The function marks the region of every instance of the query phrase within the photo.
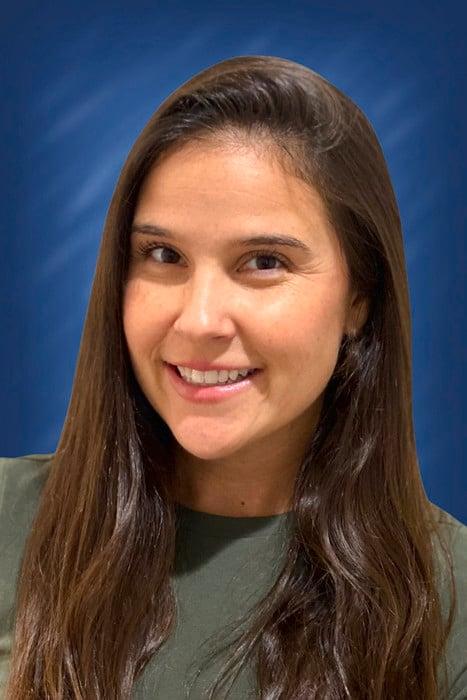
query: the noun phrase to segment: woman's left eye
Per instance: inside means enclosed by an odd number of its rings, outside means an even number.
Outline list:
[[[248,261],[256,259],[254,258],[265,260],[272,260],[280,263],[281,266],[287,268],[288,266],[285,261],[283,257],[268,251],[254,251],[250,256]],[[277,269],[276,267],[271,269]],[[272,268],[267,268],[270,269]]]
[[[152,261],[159,265],[176,263],[177,261],[172,258],[179,255],[176,251],[169,247],[154,243],[141,243],[137,248],[139,254],[146,258],[151,256]],[[268,250],[259,250],[257,251],[253,251],[247,261],[258,259],[279,262],[281,266],[287,269],[289,266],[287,260],[274,251]],[[168,259],[161,259],[157,260],[152,254],[153,251],[169,251]],[[277,270],[281,268],[273,267],[267,267],[257,271]]]

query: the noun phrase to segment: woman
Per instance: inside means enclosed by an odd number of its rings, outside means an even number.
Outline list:
[[[3,460],[2,575],[7,596],[4,658],[9,654],[6,698],[228,698],[335,699],[467,698],[466,629],[466,527],[427,500],[416,455],[412,413],[409,297],[399,214],[384,158],[373,128],[356,105],[326,80],[302,65],[275,57],[249,56],[222,61],[195,76],[166,99],[140,134],[122,170],[107,217],[66,420],[55,454]]]

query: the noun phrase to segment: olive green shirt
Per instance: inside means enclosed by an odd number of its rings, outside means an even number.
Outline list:
[[[228,657],[218,657],[198,675],[201,660],[209,650],[233,637],[212,637],[231,628],[233,634],[244,627],[228,628],[229,623],[236,621],[269,590],[285,556],[289,518],[284,514],[261,517],[227,517],[199,512],[178,506],[177,559],[173,581],[177,604],[177,623],[171,636],[161,650],[148,664],[134,686],[132,697],[136,700],[174,700],[207,698],[206,691]],[[18,573],[24,547],[47,475],[51,454],[35,454],[14,458],[0,458],[0,698],[3,698],[9,666],[9,658],[14,617],[14,599]],[[467,700],[467,527],[447,513],[438,508],[451,543],[458,596],[455,623],[449,639],[447,653],[449,688],[448,700]],[[252,700],[256,697],[254,672],[252,666],[245,666],[230,689],[229,700]],[[445,597],[443,572],[441,583],[442,601]]]

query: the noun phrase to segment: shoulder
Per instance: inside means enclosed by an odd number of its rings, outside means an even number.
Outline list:
[[[10,580],[13,571],[19,562],[19,558],[40,499],[40,495],[47,478],[49,467],[53,454],[33,454],[17,457],[0,457],[0,585],[4,584],[6,579]]]
[[[438,534],[447,547],[452,558],[452,563],[456,581],[459,585],[466,584],[467,576],[467,526],[458,520],[448,512],[443,510],[434,504],[432,504],[438,526]],[[442,584],[448,580],[447,575],[447,570],[441,568],[440,573]],[[439,540],[435,540],[435,549],[439,554]]]
[[[0,503],[2,503],[1,499],[4,487],[12,482],[17,484],[24,483],[30,480],[30,476],[35,476],[39,474],[47,474],[52,459],[55,453],[38,453],[36,454],[29,454],[21,456],[9,457],[0,457]]]
[[[456,591],[456,600],[453,626],[447,643],[446,654],[449,688],[448,700],[464,700],[467,696],[467,657],[466,653],[467,645],[467,526],[450,514],[433,504],[439,526],[439,533],[446,545],[451,558]],[[447,616],[450,599],[449,590],[449,573],[446,566],[446,561],[443,557],[439,570],[440,593],[443,612]]]
[[[40,496],[49,472],[49,468],[53,453],[48,454],[33,454],[16,457],[0,457],[0,584],[10,573],[12,564],[16,564],[19,553],[22,549],[39,502]]]
[[[23,547],[39,502],[41,493],[47,479],[50,464],[53,454],[31,454],[18,457],[0,457],[0,584],[5,577],[10,576],[11,566],[17,563],[18,556]]]
[[[31,454],[15,457],[0,457],[0,517],[4,526],[9,519],[16,522],[21,513],[32,514],[36,507],[39,496],[47,478],[53,453],[46,454]]]
[[[25,544],[38,506],[42,489],[46,482],[53,453],[48,454],[32,454],[16,457],[0,457],[0,697],[6,678],[10,653],[17,579]]]

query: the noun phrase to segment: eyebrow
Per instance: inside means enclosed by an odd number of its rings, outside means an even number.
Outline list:
[[[257,235],[251,237],[234,239],[230,241],[231,244],[246,247],[253,245],[270,245],[285,246],[303,250],[308,253],[311,253],[310,248],[301,240],[291,236],[280,234],[273,233]],[[169,239],[177,239],[176,235],[166,228],[153,224],[140,224],[136,223],[132,225],[132,233],[140,233],[147,234]]]

